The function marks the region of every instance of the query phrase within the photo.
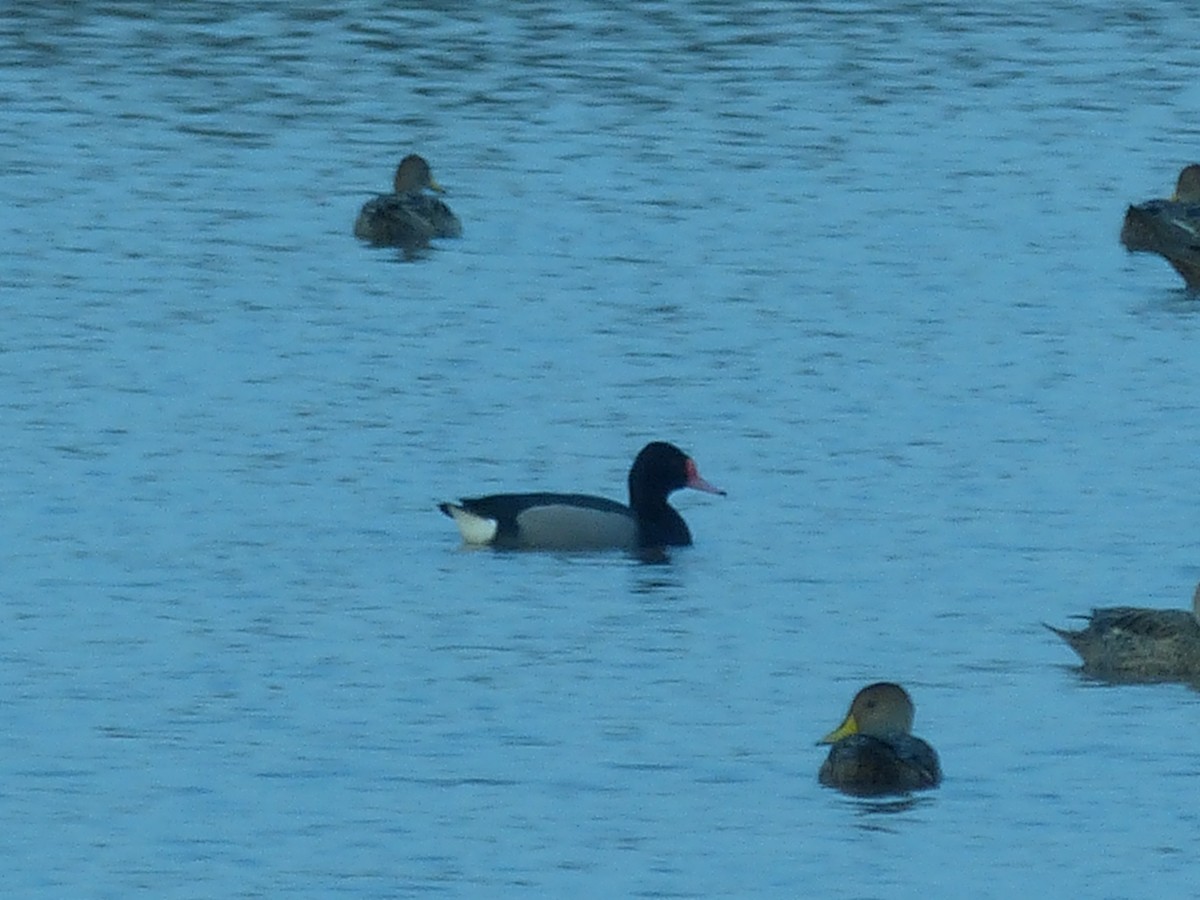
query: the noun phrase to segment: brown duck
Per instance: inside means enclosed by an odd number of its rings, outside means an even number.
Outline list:
[[[1200,585],[1194,593],[1192,610],[1121,607],[1094,609],[1085,628],[1073,631],[1046,626],[1065,641],[1082,659],[1084,672],[1109,679],[1200,681]]]
[[[934,787],[940,783],[942,775],[937,754],[927,742],[910,734],[916,708],[907,692],[896,683],[880,682],[865,687],[856,694],[843,724],[820,740],[817,744],[833,744],[819,772],[820,783],[850,794],[865,796],[905,792]]]
[[[358,215],[354,228],[354,235],[377,246],[398,246],[411,249],[427,246],[431,238],[454,238],[462,236],[462,223],[444,202],[427,194],[426,190],[444,194],[444,190],[433,177],[429,164],[422,156],[412,154],[405,157],[398,166],[393,181],[393,193],[380,195],[366,202]]]
[[[1169,200],[1152,200],[1128,207],[1120,236],[1122,244],[1131,252],[1150,252],[1160,254],[1182,276],[1189,290],[1200,291],[1200,164],[1192,164],[1185,167],[1179,175],[1174,195]]]

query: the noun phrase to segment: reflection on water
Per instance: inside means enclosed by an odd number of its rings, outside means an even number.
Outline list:
[[[922,806],[930,806],[936,802],[934,797],[926,795],[921,797],[911,796],[892,798],[886,800],[874,799],[865,800],[857,798],[852,802],[856,813],[860,818],[857,826],[864,831],[895,832],[899,827],[888,823],[883,817],[915,810]]]
[[[4,316],[0,340],[6,610],[0,669],[7,691],[8,818],[22,823],[3,848],[13,895],[165,894],[402,897],[435,890],[461,894],[786,896],[817,882],[827,896],[859,896],[863,839],[888,866],[877,892],[950,895],[944,872],[972,870],[984,895],[1020,896],[1053,881],[1069,894],[1141,895],[1144,853],[1156,853],[1156,891],[1186,896],[1194,882],[1179,829],[1192,765],[1185,742],[1164,742],[1197,700],[1181,685],[1087,690],[1037,624],[1094,605],[1157,605],[1195,580],[1194,452],[1197,308],[1160,261],[1125,256],[1116,239],[1125,205],[1167,185],[1196,152],[1194,28],[1174,4],[816,5],[679,3],[554,6],[129,2],[17,5],[0,20]],[[489,483],[542,483],[570,471],[587,492],[622,482],[628,450],[664,433],[697,450],[731,495],[727,503],[686,508],[698,545],[663,559],[462,553],[434,506],[469,473]],[[821,789],[803,737],[846,686],[885,678],[921,687],[923,722],[955,776],[932,797],[862,804]],[[467,235],[412,259],[362,246],[351,234],[356,211],[408,151],[433,158]]]

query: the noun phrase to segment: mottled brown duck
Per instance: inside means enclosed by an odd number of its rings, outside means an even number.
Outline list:
[[[444,190],[434,178],[428,162],[422,156],[411,154],[401,161],[394,176],[393,193],[380,195],[366,202],[360,212],[354,226],[354,235],[377,246],[397,246],[410,249],[427,246],[431,238],[456,238],[462,236],[462,225],[458,218],[443,201],[427,194],[426,190],[444,194]]]
[[[916,709],[908,693],[899,684],[880,682],[865,687],[856,695],[842,724],[817,743],[833,745],[819,772],[820,783],[851,794],[865,796],[900,793],[935,787],[940,783],[942,775],[938,755],[927,742],[910,734]]]
[[[1162,256],[1182,276],[1189,291],[1200,291],[1200,164],[1190,164],[1183,169],[1178,178],[1175,192],[1171,198],[1151,200],[1127,208],[1120,236],[1121,242],[1131,252],[1150,252]]]
[[[1200,585],[1193,595],[1193,610],[1120,607],[1093,609],[1084,629],[1070,630],[1046,626],[1065,641],[1081,657],[1084,671],[1095,676],[1116,680],[1155,680],[1200,681]]]

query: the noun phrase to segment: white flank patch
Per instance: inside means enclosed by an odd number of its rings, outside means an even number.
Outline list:
[[[451,515],[459,529],[465,543],[476,545],[483,545],[491,543],[496,535],[498,524],[496,520],[476,515],[459,506],[452,504],[448,504]]]

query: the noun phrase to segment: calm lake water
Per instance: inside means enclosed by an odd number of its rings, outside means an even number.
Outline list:
[[[844,897],[1187,896],[1196,889],[1200,694],[1179,685],[1109,687],[1080,677],[1071,652],[1041,627],[1103,604],[1186,606],[1200,573],[1195,492],[1200,426],[1200,307],[1163,260],[1125,255],[1116,238],[1126,203],[1169,194],[1180,166],[1200,158],[1200,19],[1172,3],[854,4],[521,4],[162,4],[132,1],[14,6],[0,17],[0,289],[3,698],[0,881],[9,897]],[[728,496],[678,495],[697,542],[655,566],[618,554],[564,556],[469,551],[434,504],[468,493],[536,488],[622,495],[633,453],[656,437],[680,443]],[[917,701],[917,729],[942,755],[945,785],[908,801],[870,804],[819,787],[817,739],[838,723],[857,687],[880,678],[903,682]],[[355,212],[413,149],[429,157],[466,234],[410,262],[351,237]]]

